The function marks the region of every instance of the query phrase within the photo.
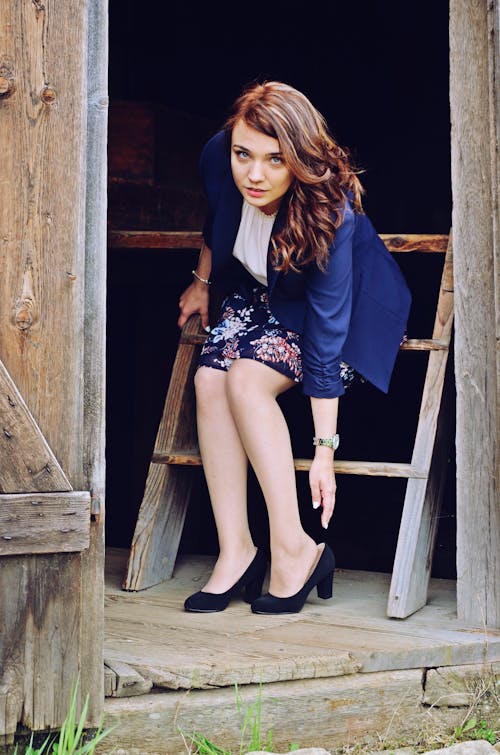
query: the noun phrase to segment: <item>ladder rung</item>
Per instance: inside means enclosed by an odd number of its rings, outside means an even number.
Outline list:
[[[419,471],[410,464],[397,462],[357,461],[335,460],[335,472],[341,474],[390,477],[413,478],[425,479],[427,475],[423,471]],[[181,466],[202,466],[200,454],[195,451],[173,451],[169,453],[163,452],[155,452],[152,457],[152,463]],[[294,463],[296,471],[309,471],[312,460],[303,458],[295,458]]]
[[[409,351],[429,351],[446,350],[449,348],[449,344],[446,340],[436,339],[422,339],[409,339],[400,345],[400,350]],[[190,345],[202,345],[205,343],[208,334],[200,331],[199,332],[182,334],[180,339],[180,343]]]
[[[434,339],[409,339],[400,345],[400,350],[417,351],[424,351],[447,350],[449,347],[449,342],[441,339]]]

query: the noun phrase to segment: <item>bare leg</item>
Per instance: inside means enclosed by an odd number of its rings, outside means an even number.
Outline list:
[[[218,534],[220,553],[212,574],[203,591],[221,593],[229,589],[247,569],[256,552],[249,529],[247,511],[247,474],[248,460],[240,440],[228,403],[226,390],[228,373],[208,367],[200,367],[195,376],[198,434],[201,455]]]
[[[254,469],[263,492],[268,510],[272,555],[270,592],[277,597],[286,597],[294,594],[302,587],[320,555],[320,551],[311,537],[303,530],[299,514],[294,466],[290,438],[286,421],[276,400],[277,396],[293,386],[293,381],[267,366],[249,359],[239,359],[233,363],[228,373],[227,392],[230,409],[245,451]]]

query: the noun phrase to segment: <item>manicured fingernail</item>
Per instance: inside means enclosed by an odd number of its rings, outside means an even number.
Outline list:
[[[315,509],[319,508],[320,504],[321,503],[317,501],[313,501],[312,504],[313,508]]]
[[[322,525],[324,529],[327,529],[328,527],[328,523]]]
[[[211,326],[208,326],[204,327],[204,330],[208,333],[210,333],[211,328],[209,327]]]

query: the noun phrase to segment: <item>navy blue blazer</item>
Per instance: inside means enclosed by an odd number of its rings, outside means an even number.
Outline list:
[[[301,334],[301,343],[304,394],[314,397],[329,398],[343,395],[344,389],[340,374],[340,360],[345,361],[381,390],[387,392],[398,349],[405,331],[411,300],[408,288],[400,270],[376,232],[366,215],[354,213],[347,199],[343,221],[336,232],[326,271],[322,273],[314,263],[299,272],[290,270],[285,274],[273,269],[269,253],[267,273],[270,309],[279,322],[287,328]],[[218,132],[205,146],[200,159],[200,170],[208,202],[208,211],[203,233],[205,242],[212,252],[212,279],[214,284],[224,294],[237,290],[248,293],[255,284],[255,280],[232,254],[240,222],[243,198],[234,182],[224,132]],[[286,214],[282,205],[274,222],[273,233],[281,229]]]

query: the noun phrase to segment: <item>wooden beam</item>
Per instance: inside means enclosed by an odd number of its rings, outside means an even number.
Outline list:
[[[185,249],[200,249],[202,242],[202,233],[197,231],[146,231],[110,230],[108,234],[108,247],[114,249],[168,249],[172,250]],[[379,234],[390,252],[423,252],[427,253],[446,252],[448,236],[443,234]]]
[[[418,469],[410,464],[399,462],[353,461],[335,459],[335,472],[339,474],[345,474],[371,476],[396,477],[421,479],[426,477],[426,472]],[[187,466],[202,466],[201,456],[197,450],[190,452],[184,451],[180,452],[174,451],[168,452],[156,451],[152,457],[152,462],[156,464]],[[313,459],[294,458],[295,471],[309,471]]]
[[[457,400],[456,458],[457,462],[457,609],[460,619],[476,626],[500,627],[500,255],[499,163],[500,121],[500,97],[498,91],[500,76],[499,0],[471,3],[466,0],[450,0],[450,87],[452,158],[453,222],[456,287],[455,363]]]
[[[89,547],[90,512],[90,494],[86,492],[73,492],[66,493],[47,493],[34,496],[30,494],[12,494],[0,495],[0,556],[6,556],[30,554],[39,554],[83,551]]]
[[[85,285],[83,350],[84,370],[83,451],[84,487],[91,492],[90,546],[82,555],[82,655],[81,682],[82,696],[89,694],[87,725],[98,726],[102,716],[102,701],[104,696],[103,653],[104,620],[102,607],[104,599],[103,574],[104,570],[105,448],[106,344],[107,166],[108,108],[108,0],[94,0],[87,4],[87,128],[85,218]]]
[[[72,487],[29,410],[14,382],[2,362],[0,360],[0,492],[34,492],[71,491]]]
[[[201,232],[146,231],[111,230],[108,234],[108,247],[117,249],[200,249],[202,242],[202,236]]]

